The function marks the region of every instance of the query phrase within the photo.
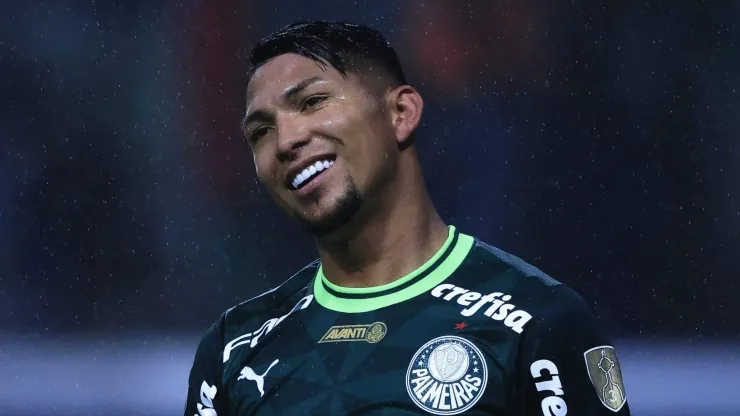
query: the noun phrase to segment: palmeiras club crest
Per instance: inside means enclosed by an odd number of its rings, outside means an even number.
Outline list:
[[[488,373],[485,358],[482,353],[470,340],[457,336],[441,336],[426,343],[413,355],[407,371],[406,380],[407,392],[415,404],[427,412],[437,415],[454,415],[462,413],[474,406],[482,398],[487,383]]]

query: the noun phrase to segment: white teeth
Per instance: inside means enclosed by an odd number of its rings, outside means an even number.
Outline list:
[[[296,189],[304,182],[318,173],[331,167],[334,163],[334,161],[327,160],[323,161],[318,161],[311,165],[306,168],[302,171],[293,179],[292,184],[293,188]]]

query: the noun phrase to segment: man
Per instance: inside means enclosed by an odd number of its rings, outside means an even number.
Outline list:
[[[575,292],[517,258],[446,225],[435,210],[425,187],[414,143],[423,108],[422,96],[407,83],[395,52],[380,33],[365,27],[331,21],[294,24],[260,41],[251,54],[252,69],[248,75],[246,114],[243,125],[259,178],[279,206],[314,236],[320,258],[274,289],[225,312],[206,333],[197,350],[190,376],[185,415],[399,415],[403,414],[576,415],[629,415],[625,389],[615,351],[581,298]]]

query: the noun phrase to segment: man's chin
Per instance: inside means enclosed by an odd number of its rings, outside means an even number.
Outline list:
[[[310,217],[304,216],[299,216],[298,220],[308,233],[317,238],[325,237],[339,232],[348,225],[359,211],[362,204],[359,196],[355,193],[350,193],[337,201],[331,209],[317,214]]]
[[[310,219],[312,220],[301,219],[300,222],[304,229],[312,236],[316,238],[323,238],[341,230],[344,224],[328,219]]]

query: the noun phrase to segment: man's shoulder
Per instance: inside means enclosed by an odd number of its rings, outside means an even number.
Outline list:
[[[261,336],[270,331],[283,320],[296,311],[306,309],[313,299],[312,283],[319,266],[318,259],[303,268],[279,285],[259,295],[238,304],[223,312],[217,320],[206,330],[199,343],[198,349],[201,356],[217,356],[223,353],[224,363],[228,359],[231,351],[234,347],[248,342],[255,346]]]
[[[538,268],[517,256],[485,242],[473,236],[474,243],[463,265],[462,272],[464,280],[469,280],[476,285],[523,290],[533,296],[550,292],[554,288],[563,284]]]
[[[557,316],[589,312],[584,300],[578,292],[566,284],[552,277],[544,271],[511,253],[475,238],[475,243],[466,262],[466,266],[470,271],[470,275],[465,278],[479,281],[478,288],[487,287],[492,291],[498,291],[510,296],[510,302],[516,302],[518,308],[522,308],[531,313],[536,321],[551,319]]]
[[[320,260],[314,260],[277,286],[261,294],[240,303],[225,311],[223,317],[225,324],[234,323],[241,324],[248,320],[255,319],[259,319],[261,315],[268,314],[272,315],[276,312],[286,309],[290,310],[295,306],[298,301],[305,298],[313,294],[313,288],[312,284],[320,265]]]
[[[213,322],[206,332],[203,341],[213,342],[217,340],[222,343],[225,336],[234,331],[239,331],[240,327],[255,322],[260,323],[265,321],[277,313],[294,308],[298,302],[312,295],[312,282],[320,264],[319,260],[315,260],[298,271],[286,280],[269,290],[240,303],[224,311],[215,322]]]

